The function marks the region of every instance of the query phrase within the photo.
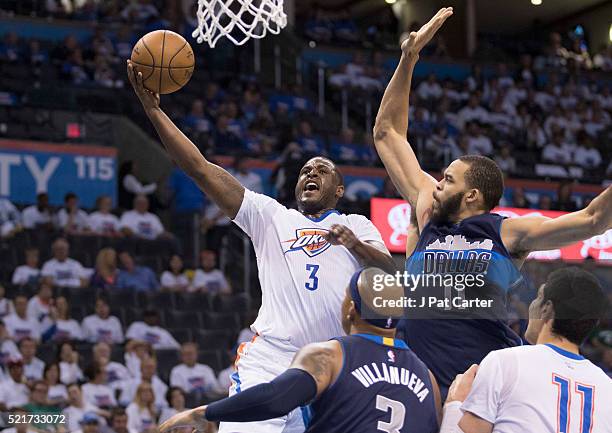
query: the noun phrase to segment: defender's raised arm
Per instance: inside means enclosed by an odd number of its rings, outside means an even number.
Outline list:
[[[409,37],[402,45],[402,55],[395,72],[385,91],[376,120],[374,131],[375,147],[389,174],[396,187],[405,199],[417,205],[420,226],[422,227],[421,209],[429,208],[432,199],[431,194],[435,186],[435,180],[422,170],[415,154],[407,140],[409,97],[412,74],[420,52],[446,20],[453,14],[453,8],[441,8],[434,17],[417,32],[412,32]],[[419,197],[424,197],[427,202],[427,207],[417,201]]]
[[[130,82],[142,104],[145,112],[153,124],[161,140],[170,156],[181,169],[194,180],[201,190],[205,192],[210,199],[214,201],[227,216],[234,219],[240,208],[244,195],[244,187],[232,175],[222,168],[206,160],[194,144],[175,125],[159,106],[159,95],[146,90],[143,85],[142,73],[138,72],[128,59],[127,71]]]

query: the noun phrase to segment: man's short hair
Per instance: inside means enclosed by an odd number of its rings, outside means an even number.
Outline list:
[[[459,158],[459,160],[469,165],[464,175],[465,182],[468,188],[473,188],[478,190],[483,194],[485,211],[489,211],[498,205],[504,190],[504,184],[503,173],[497,164],[491,159],[487,157],[479,155],[467,155]]]
[[[597,278],[590,273],[578,267],[567,267],[552,272],[548,277],[543,289],[543,303],[550,301],[554,309],[554,320],[552,328],[553,333],[565,338],[574,343],[580,345],[604,315],[608,307],[608,301]]]

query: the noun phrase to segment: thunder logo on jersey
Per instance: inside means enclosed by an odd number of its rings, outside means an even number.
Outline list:
[[[317,228],[301,228],[296,230],[296,235],[295,239],[290,239],[282,242],[285,243],[291,243],[288,249],[284,253],[302,250],[306,254],[310,257],[313,257],[327,250],[331,245],[325,238],[329,230]]]

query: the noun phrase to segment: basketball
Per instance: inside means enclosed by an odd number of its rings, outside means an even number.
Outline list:
[[[131,59],[137,72],[141,72],[143,76],[143,85],[150,91],[161,94],[173,93],[183,87],[191,78],[195,64],[195,59],[192,48],[182,36],[174,32],[166,30],[157,30],[147,34],[138,41],[132,50]]]

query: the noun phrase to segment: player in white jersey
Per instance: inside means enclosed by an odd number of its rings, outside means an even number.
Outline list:
[[[237,371],[232,377],[231,394],[275,378],[288,368],[296,352],[307,343],[325,341],[343,333],[338,313],[344,294],[344,288],[352,275],[359,267],[367,265],[393,271],[395,267],[378,231],[368,219],[358,215],[342,215],[334,209],[344,192],[343,177],[333,162],[326,158],[319,157],[309,160],[301,169],[295,191],[298,210],[288,209],[272,198],[245,189],[230,173],[205,159],[194,144],[179,130],[159,107],[159,96],[144,89],[141,74],[128,60],[128,76],[147,114],[172,158],[198,185],[218,207],[251,237],[256,251],[262,294],[262,307],[252,328],[256,335],[252,342],[241,345],[236,362]],[[300,432],[304,430],[302,414],[298,409],[285,417],[254,423],[221,424],[221,433],[265,433]]]
[[[579,346],[598,323],[598,319],[604,315],[608,306],[607,300],[596,278],[584,270],[572,267],[558,270],[550,274],[548,280],[540,289],[537,297],[530,306],[530,319],[526,335],[527,340],[534,345],[509,348],[491,352],[481,363],[468,395],[463,404],[455,402],[445,404],[445,424],[450,423],[454,413],[459,422],[459,428],[441,429],[443,433],[457,432],[476,433],[612,433],[612,380],[599,368],[579,354]],[[455,395],[454,387],[461,386],[460,379],[451,388],[450,394]]]

